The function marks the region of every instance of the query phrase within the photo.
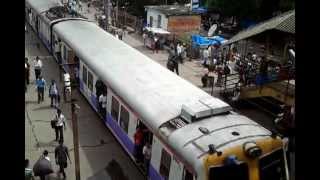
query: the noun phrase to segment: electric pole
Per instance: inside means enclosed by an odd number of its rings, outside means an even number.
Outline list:
[[[71,114],[72,122],[73,136],[74,150],[75,168],[75,174],[76,180],[80,180],[80,170],[79,151],[79,142],[78,129],[77,114],[76,109],[80,109],[80,107],[76,104],[75,103],[76,99],[73,98],[73,90],[74,84],[71,83],[71,81],[69,73],[66,73],[64,77],[64,86],[65,84],[64,91],[64,97],[68,88],[69,88],[71,101]],[[73,80],[75,76],[74,69],[75,68],[70,68],[68,69],[72,69],[73,73]],[[74,65],[74,63],[71,63],[67,65]]]
[[[76,109],[78,109],[79,108],[77,104],[75,104],[76,99],[71,99],[71,103],[72,119],[73,134],[74,148],[75,168],[75,172],[76,180],[80,180],[80,169],[79,152],[79,146],[78,131],[78,127],[77,116]]]

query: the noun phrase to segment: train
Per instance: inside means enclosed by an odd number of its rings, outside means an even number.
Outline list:
[[[153,180],[225,180],[229,179],[246,180],[288,180],[288,169],[283,140],[274,132],[267,129],[250,119],[233,111],[232,107],[221,100],[210,95],[167,69],[104,30],[94,23],[85,18],[62,15],[56,12],[64,12],[64,5],[57,0],[25,0],[26,21],[53,55],[57,63],[68,64],[77,63],[79,82],[79,90],[94,110],[99,114],[98,95],[105,91],[107,98],[106,114],[101,119],[130,157],[134,160],[136,151],[134,141],[134,135],[139,127],[143,127],[148,130],[145,137],[151,145],[151,155],[150,164],[147,170],[147,178]],[[61,55],[57,58],[56,48],[56,41],[60,42]],[[66,64],[63,69],[71,74],[74,69]]]

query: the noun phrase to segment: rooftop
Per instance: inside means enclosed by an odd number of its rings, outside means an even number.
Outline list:
[[[197,15],[201,13],[194,12],[189,9],[191,8],[183,5],[161,5],[159,6],[145,6],[145,8],[146,10],[151,9],[156,10],[168,16],[181,15]]]
[[[247,38],[254,36],[269,30],[276,30],[292,34],[295,34],[295,10],[292,10],[272,18],[266,21],[260,23],[254,26],[244,30],[240,32],[230,39],[226,44],[230,44]]]

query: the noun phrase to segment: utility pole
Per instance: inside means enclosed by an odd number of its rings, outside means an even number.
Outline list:
[[[118,27],[118,0],[116,2],[116,27]]]
[[[110,11],[111,13],[110,6],[110,0],[105,0],[103,1],[104,5],[104,13],[106,17],[105,22],[105,27],[104,27],[107,31],[108,29],[110,18]]]
[[[76,109],[79,109],[79,106],[76,104],[75,103],[76,99],[71,99],[71,104],[72,120],[73,134],[74,148],[75,168],[75,172],[76,180],[80,180],[80,169],[79,152],[79,146],[78,131],[78,127],[77,116]]]
[[[64,86],[65,84],[64,91],[64,97],[68,87],[70,91],[71,101],[71,114],[72,122],[73,136],[74,150],[75,168],[75,174],[76,180],[80,180],[80,170],[79,151],[79,147],[78,130],[78,126],[76,109],[80,109],[80,107],[76,104],[75,103],[76,99],[73,98],[73,91],[72,87],[74,87],[71,83],[71,81],[69,73],[66,73],[64,77]],[[74,63],[71,63],[67,65],[74,65]],[[74,72],[74,68],[72,68],[72,69]]]

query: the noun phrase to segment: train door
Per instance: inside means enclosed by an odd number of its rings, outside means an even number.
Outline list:
[[[183,176],[183,180],[195,180],[195,179],[192,173],[187,170],[185,166],[184,168]]]
[[[183,176],[183,164],[179,162],[175,156],[174,155],[170,156],[172,157],[170,169],[169,178],[171,180],[181,180]]]
[[[167,152],[165,148],[162,148],[161,155],[159,171],[159,173],[162,177],[165,180],[169,180],[170,172],[172,163],[172,159],[171,155]]]
[[[99,102],[100,96],[100,95],[104,93],[104,96],[107,97],[108,97],[108,89],[106,85],[105,85],[101,79],[98,79],[95,84],[95,92],[96,100],[97,104],[96,102],[96,106],[98,110],[98,111],[103,118],[103,119],[106,118],[106,108],[108,105],[108,101],[107,99],[105,103],[102,101],[106,100],[101,97],[102,102]],[[104,105],[102,104],[103,102],[104,104]]]
[[[136,159],[139,159],[139,154],[140,154],[144,162],[143,170],[144,169],[149,175],[150,167],[150,162],[152,157],[153,141],[153,134],[142,121],[138,119],[137,122],[136,126],[136,130],[135,134],[138,133],[138,130],[142,130],[142,138],[141,142],[142,144],[140,149],[136,149],[134,150],[135,152]],[[136,140],[134,136],[134,141],[136,144]],[[142,152],[137,152],[137,151],[141,151]],[[137,148],[137,146],[134,147]]]

